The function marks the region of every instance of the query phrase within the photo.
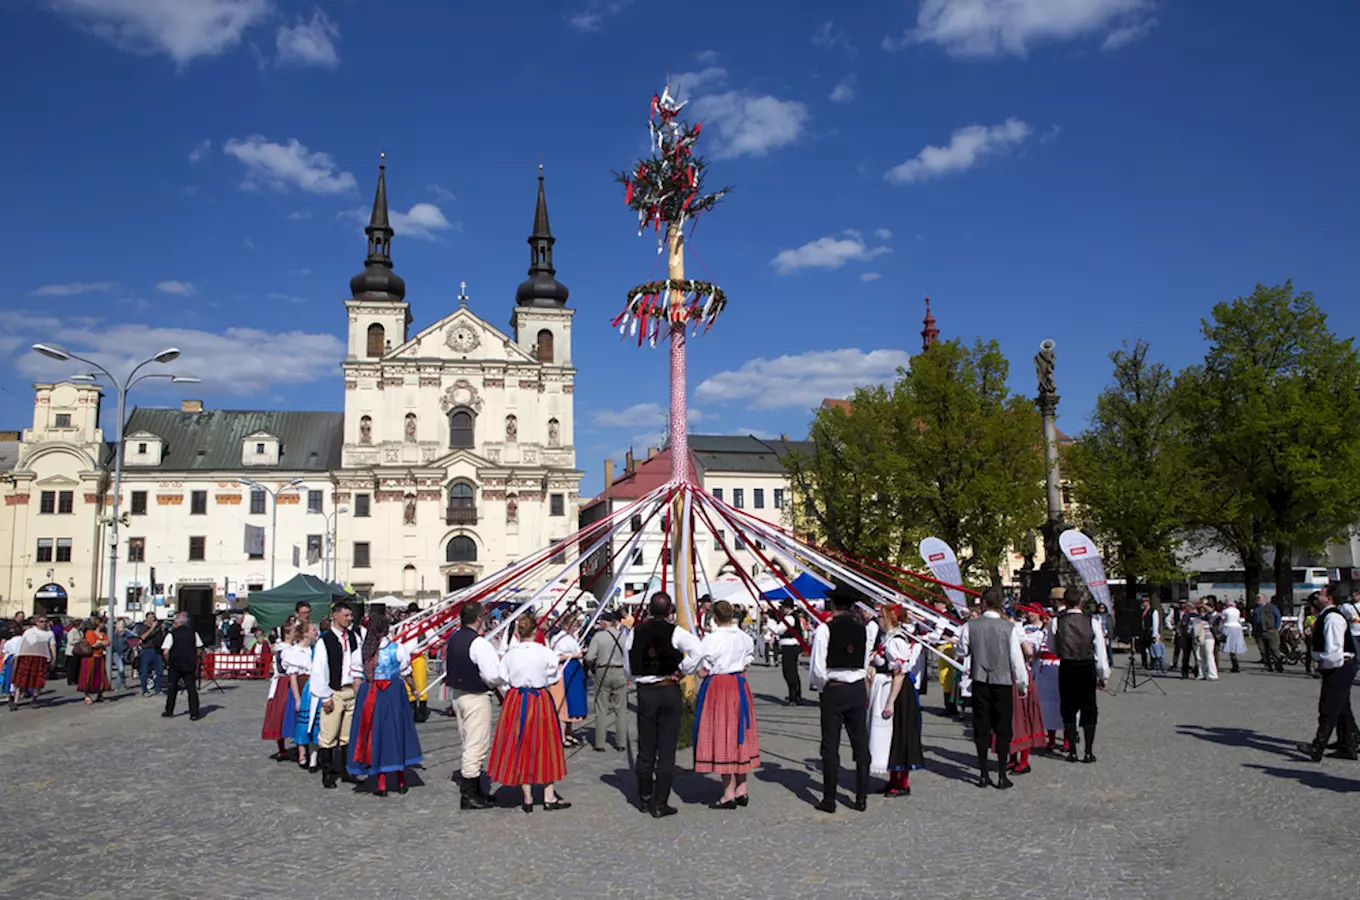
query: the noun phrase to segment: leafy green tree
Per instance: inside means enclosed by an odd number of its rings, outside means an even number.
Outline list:
[[[1090,426],[1067,452],[1066,472],[1073,484],[1078,524],[1107,549],[1109,568],[1126,578],[1128,604],[1134,604],[1139,582],[1165,582],[1180,577],[1176,548],[1185,531],[1188,462],[1172,372],[1163,364],[1150,360],[1148,344],[1141,340],[1111,354],[1114,382],[1098,396]]]
[[[1292,603],[1292,551],[1320,549],[1327,540],[1347,534],[1360,517],[1360,436],[1354,424],[1360,420],[1360,358],[1351,339],[1339,339],[1328,329],[1326,317],[1309,292],[1295,293],[1291,281],[1279,286],[1258,285],[1250,296],[1216,304],[1202,331],[1211,345],[1202,366],[1190,368],[1181,377],[1182,402],[1187,413],[1189,446],[1196,489],[1200,493],[1196,519],[1223,548],[1242,553],[1249,597],[1260,583],[1251,577],[1267,546],[1273,546],[1276,592],[1286,606]]]

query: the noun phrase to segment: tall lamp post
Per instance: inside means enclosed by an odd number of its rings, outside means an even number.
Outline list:
[[[111,645],[116,611],[117,588],[116,575],[120,544],[118,531],[121,523],[121,473],[124,453],[123,438],[127,393],[134,385],[147,379],[169,379],[172,383],[195,384],[201,381],[196,376],[152,373],[137,375],[143,367],[152,363],[167,364],[181,356],[178,348],[170,347],[137,364],[123,381],[117,378],[99,363],[71,352],[56,344],[39,343],[31,346],[34,351],[48,358],[61,362],[78,361],[89,365],[108,379],[117,392],[117,414],[114,439],[115,457],[114,461],[113,508],[110,520],[110,544],[107,635],[111,646],[104,654],[109,684],[113,684],[113,655]],[[89,383],[98,380],[93,372],[71,377],[73,381]]]
[[[348,506],[341,506],[328,513],[322,513],[325,524],[325,533],[323,539],[323,580],[330,581],[331,577],[331,555],[334,541],[332,536],[333,530],[338,522],[338,514],[348,512]]]
[[[297,478],[284,484],[277,489],[273,490],[260,483],[243,478],[240,483],[265,492],[270,496],[272,504],[270,543],[270,590],[276,586],[275,572],[277,525],[277,511],[278,497],[284,494],[295,491],[296,487],[302,483],[303,479]]]

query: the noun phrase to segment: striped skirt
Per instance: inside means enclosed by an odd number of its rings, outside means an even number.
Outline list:
[[[11,685],[17,690],[26,690],[38,692],[46,685],[49,662],[47,656],[18,656],[16,662]]]
[[[104,660],[102,656],[82,657],[80,664],[78,682],[78,689],[84,694],[97,694],[111,689],[107,673],[104,667]]]
[[[742,674],[709,675],[701,686],[696,703],[694,731],[694,766],[696,773],[745,774],[759,764],[759,738],[750,688]]]
[[[492,780],[506,785],[543,784],[557,782],[565,776],[566,768],[560,727],[557,714],[547,689],[511,688],[505,699],[493,741],[487,773]]]

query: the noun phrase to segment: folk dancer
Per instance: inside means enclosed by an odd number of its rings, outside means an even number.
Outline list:
[[[635,768],[639,808],[657,818],[675,815],[678,810],[669,804],[680,723],[684,702],[678,678],[685,661],[699,653],[701,643],[693,634],[675,624],[672,600],[667,592],[659,591],[648,601],[649,618],[629,631],[624,644],[626,675],[637,684],[637,716],[638,750]]]
[[[1334,755],[1341,759],[1355,760],[1360,757],[1357,751],[1357,727],[1351,704],[1351,688],[1357,672],[1357,641],[1330,588],[1321,591],[1320,601],[1322,608],[1311,642],[1311,648],[1321,680],[1318,708],[1318,725],[1314,740],[1310,743],[1299,744],[1297,749],[1314,762],[1321,762],[1334,730],[1339,730],[1342,743]]]
[[[196,721],[202,718],[197,687],[198,669],[204,645],[201,636],[190,626],[188,614],[181,611],[176,613],[171,630],[162,642],[161,651],[165,655],[168,687],[166,693],[166,707],[161,716],[167,718],[173,717],[178,692],[182,686],[187,693],[190,721]]]
[[[281,635],[283,641],[279,654],[283,677],[279,689],[286,693],[283,716],[280,722],[280,739],[294,738],[294,753],[284,759],[293,760],[304,769],[308,766],[307,740],[297,741],[299,726],[306,728],[309,709],[304,703],[304,696],[311,669],[312,657],[311,643],[308,638],[308,629],[314,632],[315,628],[306,622],[294,621]]]
[[[558,631],[549,643],[550,648],[557,653],[562,665],[562,677],[554,684],[551,692],[563,729],[563,743],[566,748],[580,746],[580,741],[573,733],[573,726],[585,720],[588,710],[585,671],[581,661],[585,652],[576,636],[582,623],[579,614],[573,610],[564,615],[558,624]]]
[[[628,683],[624,671],[623,641],[619,628],[620,615],[616,612],[606,612],[600,616],[602,627],[591,642],[583,663],[593,676],[595,683],[593,748],[595,752],[606,752],[606,716],[612,712],[614,721],[615,749],[625,752],[629,743],[629,730],[627,700]]]
[[[283,649],[296,643],[295,624],[285,623],[281,630],[281,642],[279,648],[272,654],[272,672],[261,736],[261,740],[272,740],[276,742],[277,752],[268,758],[282,763],[292,761],[296,754],[287,752],[286,740],[292,733],[292,728],[285,730],[283,726],[286,710],[291,700],[293,707],[295,725],[297,698],[293,695],[283,663]]]
[[[331,606],[331,627],[324,632],[316,646],[309,681],[312,697],[321,702],[319,741],[323,789],[336,789],[338,779],[353,784],[362,783],[345,769],[346,748],[351,730],[355,701],[355,676],[362,668],[359,638],[349,630],[353,620],[353,611],[348,601],[340,600]]]
[[[11,680],[10,709],[16,708],[23,695],[31,694],[34,707],[39,704],[39,695],[45,685],[49,671],[55,664],[57,643],[54,634],[49,628],[49,618],[45,615],[39,615],[31,620],[32,624],[23,634],[16,655]]]
[[[802,652],[802,630],[799,618],[791,600],[787,600],[781,605],[778,615],[774,617],[770,625],[772,632],[776,635],[783,675],[786,685],[787,693],[786,706],[791,705],[797,706],[802,704],[802,693],[801,678],[798,667]]]
[[[1147,671],[1155,665],[1157,669],[1162,669],[1162,664],[1154,652],[1154,646],[1160,644],[1160,633],[1161,627],[1160,612],[1152,607],[1150,599],[1144,597],[1141,602],[1140,619],[1140,628],[1138,644],[1142,667]]]
[[[1240,669],[1238,656],[1246,651],[1241,611],[1237,608],[1236,601],[1228,600],[1227,605],[1223,612],[1223,649],[1229,656],[1231,673],[1239,673]]]
[[[861,812],[866,810],[870,763],[867,726],[868,702],[865,680],[872,648],[868,645],[865,625],[854,613],[854,597],[848,590],[834,591],[830,599],[834,612],[833,618],[819,624],[813,633],[809,688],[820,693],[821,756],[823,785],[823,798],[814,808],[826,813],[836,812],[839,768],[839,751],[842,728],[849,735],[856,771],[856,793],[851,808]]]
[[[555,784],[567,774],[559,719],[547,689],[550,683],[560,677],[559,656],[548,647],[533,640],[537,627],[533,615],[525,615],[514,623],[519,641],[510,647],[500,662],[498,677],[509,686],[493,741],[488,774],[494,780],[506,785],[519,785],[522,790],[522,811],[531,813],[534,807],[533,786],[543,784],[543,807],[545,811],[564,810],[572,806],[556,793]]]
[[[14,697],[12,682],[12,674],[15,667],[19,649],[23,639],[23,626],[19,625],[20,632],[14,634],[0,644],[0,659],[4,660],[0,668],[0,694],[12,701]]]
[[[1063,729],[1058,675],[1060,660],[1049,633],[1053,619],[1050,609],[1036,606],[1028,616],[1029,624],[1027,631],[1036,649],[1036,655],[1031,668],[1031,680],[1041,708],[1042,725],[1047,734],[1045,749],[1052,753],[1057,747],[1057,736]],[[1050,600],[1062,601],[1063,588],[1054,588],[1050,594]],[[1064,741],[1063,751],[1067,752],[1068,748]]]
[[[969,620],[959,632],[959,648],[968,659],[972,680],[972,718],[979,769],[978,787],[994,786],[989,773],[988,753],[994,733],[999,772],[995,787],[1006,790],[1013,786],[1005,770],[1011,737],[1014,692],[1018,684],[1021,697],[1027,692],[1029,678],[1021,648],[1020,629],[1000,615],[1005,600],[1000,590],[994,587],[983,593],[983,615]]]
[[[319,769],[320,700],[312,695],[310,675],[315,658],[316,646],[320,639],[321,625],[301,617],[296,626],[303,631],[303,636],[295,651],[298,664],[304,664],[304,674],[296,676],[295,680],[300,690],[298,708],[299,712],[293,735],[295,745],[299,746],[299,766],[315,774]]]
[[[382,610],[371,614],[362,649],[362,669],[359,675],[346,762],[348,773],[361,780],[376,776],[375,797],[387,797],[387,776],[395,774],[397,793],[407,793],[405,770],[420,763],[423,758],[415,726],[414,713],[409,697],[411,673],[411,657],[406,645],[394,642],[389,636],[390,624]]]
[[[756,656],[754,640],[735,623],[736,613],[730,601],[720,600],[712,605],[712,629],[705,635],[692,662],[681,665],[688,671],[696,671],[702,680],[696,700],[693,746],[695,772],[721,775],[723,789],[721,798],[709,807],[713,809],[731,810],[748,805],[747,778],[751,770],[759,764],[759,739],[752,694],[744,674]]]
[[[491,748],[494,691],[504,685],[501,675],[501,660],[489,641],[482,636],[485,625],[485,612],[482,602],[473,600],[464,604],[460,610],[460,627],[451,634],[446,646],[446,684],[450,692],[462,743],[461,766],[454,779],[460,781],[460,810],[476,810],[494,807],[495,803],[488,787],[484,788],[482,778]]]
[[[915,662],[924,654],[921,646],[907,637],[905,631],[911,624],[901,622],[901,615],[895,606],[884,606],[880,614],[885,631],[870,660],[875,672],[870,689],[868,716],[868,739],[871,774],[888,778],[888,783],[883,793],[888,797],[910,796],[909,772],[923,764],[921,712],[914,677],[918,669]]]
[[[1103,629],[1081,610],[1082,597],[1079,589],[1069,588],[1065,590],[1064,609],[1052,625],[1051,633],[1056,651],[1060,657],[1059,684],[1068,762],[1077,762],[1077,723],[1079,718],[1085,743],[1084,763],[1097,762],[1092,750],[1097,720],[1097,690],[1105,687],[1110,674]]]
[[[1027,774],[1031,771],[1030,754],[1032,750],[1047,747],[1042,707],[1037,682],[1033,674],[1039,662],[1040,648],[1046,645],[1042,628],[1037,626],[1043,612],[1043,608],[1035,605],[1017,607],[1017,612],[1027,619],[1032,625],[1019,624],[1022,654],[1030,668],[1032,682],[1035,686],[1023,694],[1013,685],[1013,706],[1012,729],[1008,767],[1009,773],[1018,775]]]

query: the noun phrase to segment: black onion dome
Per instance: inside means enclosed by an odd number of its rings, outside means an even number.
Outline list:
[[[350,285],[353,296],[357,299],[364,296],[380,299],[403,300],[406,292],[404,280],[394,273],[390,253],[390,243],[394,232],[389,223],[388,206],[385,182],[385,164],[380,164],[380,172],[370,222],[366,229],[368,252],[363,271],[351,279]]]
[[[357,299],[366,294],[378,294],[387,295],[398,300],[404,299],[406,288],[403,279],[392,271],[390,262],[385,266],[378,264],[370,265],[351,279],[350,285],[353,296]]]

